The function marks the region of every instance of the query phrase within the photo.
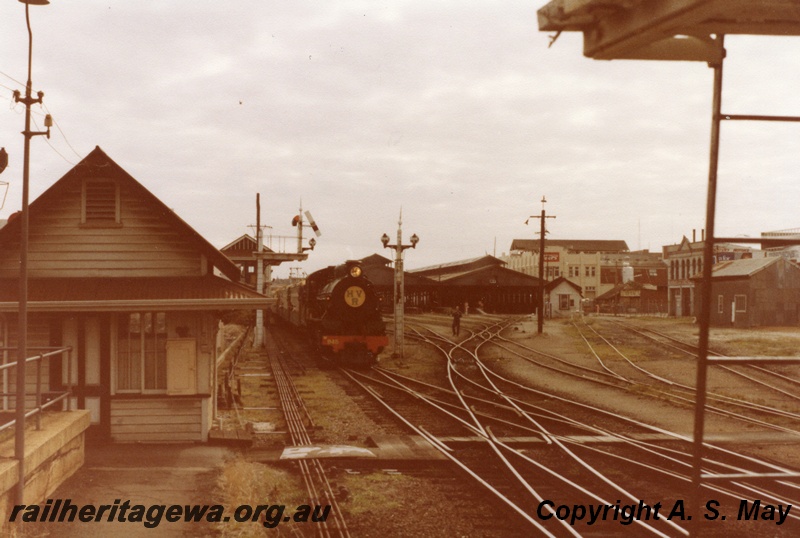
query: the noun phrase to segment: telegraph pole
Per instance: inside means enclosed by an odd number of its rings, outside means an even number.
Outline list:
[[[24,98],[17,89],[14,93],[15,102],[22,102],[25,106],[25,129],[22,133],[24,137],[22,205],[20,218],[20,250],[19,305],[19,316],[16,371],[15,444],[15,457],[18,461],[19,470],[16,491],[16,503],[23,503],[25,470],[25,436],[26,362],[28,335],[28,281],[29,197],[30,153],[30,141],[33,136],[46,135],[49,139],[52,120],[48,114],[45,120],[46,131],[31,131],[31,105],[42,102],[43,92],[37,92],[37,98],[32,96],[31,68],[32,64],[32,45],[33,39],[29,14],[29,5],[45,5],[50,3],[46,0],[20,0],[25,6],[25,13],[28,32],[28,66],[26,88]]]
[[[259,294],[264,294],[264,289],[263,246],[263,235],[261,223],[261,216],[260,193],[256,193],[256,236],[257,248],[256,289]],[[264,346],[264,311],[260,309],[256,311],[256,323],[253,347],[260,348]]]
[[[553,215],[546,215],[544,204],[547,202],[544,195],[541,200],[542,206],[541,215],[530,216],[529,218],[540,218],[540,231],[539,264],[540,295],[539,299],[538,326],[538,334],[543,334],[544,312],[544,266],[545,244],[545,233],[546,235],[545,222],[545,218],[557,218]]]

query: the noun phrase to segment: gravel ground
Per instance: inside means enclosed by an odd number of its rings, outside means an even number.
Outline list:
[[[505,514],[487,505],[485,493],[476,486],[465,490],[463,480],[438,472],[431,473],[430,464],[400,468],[398,472],[372,466],[348,469],[334,462],[329,464],[329,474],[336,487],[344,486],[349,492],[340,502],[355,537],[437,537],[524,536],[523,531],[514,529]],[[401,426],[390,422],[366,403],[367,399],[336,371],[309,368],[295,382],[315,420],[314,439],[323,444],[344,444],[363,446],[369,435],[405,434]],[[510,376],[524,380],[542,389],[576,397],[587,403],[635,417],[654,425],[685,435],[692,435],[693,409],[689,406],[680,406],[634,390],[625,394],[616,390],[612,399],[606,389],[534,367],[503,350],[486,348],[497,368]],[[596,364],[574,326],[570,322],[548,321],[543,335],[537,334],[535,320],[520,321],[508,334],[510,339],[585,365]],[[731,355],[754,354],[793,354],[786,351],[800,349],[800,337],[796,330],[772,330],[761,332],[724,329],[712,336],[712,346]],[[427,380],[439,378],[444,371],[444,361],[433,351],[406,338],[405,360],[383,358],[382,365],[407,375]],[[638,363],[664,376],[694,384],[694,366],[692,361],[651,349],[634,357]],[[800,468],[800,454],[796,444],[759,442],[735,447],[759,457],[767,457]],[[775,403],[776,398],[729,376],[711,375],[710,389],[722,392],[739,393],[746,387],[751,396]],[[697,326],[685,321],[666,319],[644,319],[635,322],[652,325],[688,341],[696,340]],[[710,434],[753,432],[759,430],[727,419],[709,416],[706,431]],[[440,315],[408,316],[407,328],[423,323],[436,323],[441,334],[449,335],[449,317]],[[618,331],[614,333],[614,344],[622,349],[642,341]],[[462,319],[462,339],[466,330],[489,318],[471,315]],[[605,327],[605,319],[589,319],[597,327]],[[755,536],[772,536],[762,526]],[[784,400],[777,403],[796,410],[796,405]]]

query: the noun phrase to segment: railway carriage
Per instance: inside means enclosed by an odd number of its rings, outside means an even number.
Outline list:
[[[388,343],[380,308],[380,300],[370,280],[364,275],[361,262],[349,261],[339,266],[331,266],[313,273],[301,282],[275,290],[276,301],[275,312],[280,318],[303,330],[320,356],[338,365],[372,365]]]
[[[304,280],[298,283],[279,287],[273,289],[272,294],[276,300],[273,307],[273,311],[277,316],[295,326],[303,326],[302,320],[303,314],[301,309],[300,292],[303,286]]]

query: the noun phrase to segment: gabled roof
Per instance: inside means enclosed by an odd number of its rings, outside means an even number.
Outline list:
[[[385,266],[393,262],[390,259],[375,253],[360,260],[364,266],[371,266],[376,265]]]
[[[547,239],[545,242],[545,248],[552,247],[559,247],[574,252],[629,252],[628,244],[622,240],[573,240],[567,239],[563,240]],[[519,251],[538,252],[540,248],[540,240],[536,239],[513,239],[511,246],[511,251]]]
[[[248,234],[244,234],[224,247],[219,250],[232,260],[256,260],[255,252],[258,250],[257,240]],[[262,252],[272,253],[273,251],[262,244]]]
[[[393,268],[385,264],[376,263],[374,264],[364,264],[364,274],[372,283],[375,287],[384,287],[393,288],[395,281],[395,273]],[[407,289],[414,287],[429,287],[438,286],[438,282],[430,278],[405,271],[403,275],[404,285]]]
[[[30,215],[34,214],[49,203],[57,203],[59,194],[66,185],[80,179],[85,174],[87,169],[102,169],[105,174],[113,173],[117,179],[128,183],[144,198],[157,209],[159,217],[163,218],[180,233],[187,237],[199,252],[205,256],[211,264],[227,277],[235,281],[239,280],[239,270],[233,262],[198,233],[182,219],[171,209],[115,162],[98,146],[82,160],[32,202],[29,207]],[[9,223],[0,229],[0,244],[19,234],[21,219],[11,219]]]
[[[251,252],[257,248],[257,244],[256,239],[248,234],[244,234],[236,239],[232,241],[228,244],[220,249],[220,250],[224,252],[228,250],[250,250]]]
[[[215,267],[224,275],[234,281],[238,281],[240,276],[238,267],[227,257],[184,221],[172,210],[115,162],[98,146],[29,205],[30,217],[41,211],[50,203],[58,203],[59,195],[68,185],[84,176],[88,170],[103,170],[104,175],[113,174],[118,180],[127,182],[142,197],[155,208],[159,217],[163,219],[173,228],[180,233]],[[9,223],[0,229],[0,245],[9,240],[17,240],[22,219],[11,219]]]
[[[47,275],[29,276],[28,308],[32,311],[47,312],[109,312],[150,309],[203,311],[233,309],[264,309],[274,301],[238,283],[239,273],[238,267],[97,147],[79,163],[30,204],[30,221],[45,220],[55,210],[70,209],[78,203],[75,195],[84,180],[98,177],[111,179],[126,190],[126,197],[135,201],[159,230],[167,230],[171,239],[166,245],[189,253],[189,258],[204,259],[207,265],[185,276],[146,275],[133,271],[113,276],[94,274],[88,271],[65,276],[51,271]],[[0,280],[0,312],[10,312],[19,309],[17,276],[12,273]],[[0,249],[9,244],[18,245],[21,219],[13,218],[0,231]],[[126,236],[110,233],[108,244],[125,246]],[[214,276],[212,266],[223,276]]]
[[[450,286],[477,286],[520,287],[528,286],[533,287],[540,287],[540,280],[536,277],[497,265],[488,265],[485,266],[432,278]]]
[[[712,278],[729,278],[733,279],[750,277],[772,265],[780,262],[784,259],[780,257],[766,257],[764,258],[755,258],[725,261],[717,264],[712,267]],[[699,280],[702,276],[700,273],[691,277]]]
[[[507,263],[491,255],[484,255],[484,256],[430,266],[416,269],[409,272],[430,277],[449,274],[461,273],[483,267],[490,266],[503,266]]]
[[[563,283],[565,283],[572,287],[582,296],[582,287],[569,280],[565,277],[561,276],[546,284],[545,288],[548,293]]]
[[[608,291],[595,298],[595,301],[602,301],[612,299],[620,295],[623,290],[646,290],[654,292],[659,291],[656,285],[632,281],[627,282],[618,284]]]

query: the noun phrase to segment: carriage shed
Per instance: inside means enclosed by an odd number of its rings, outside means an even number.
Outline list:
[[[723,327],[793,326],[800,325],[800,267],[780,256],[726,261],[713,266],[711,292],[712,305],[710,322],[712,326]],[[698,289],[702,288],[702,279],[700,275],[693,277]],[[698,309],[701,293],[697,293],[695,301]]]
[[[395,275],[391,260],[378,254],[374,254],[360,260],[366,277],[371,281],[381,302],[381,310],[387,313],[393,312],[394,290]],[[404,283],[404,293],[406,310],[430,311],[439,306],[438,292],[439,284],[431,279],[404,271],[403,279]]]
[[[470,313],[481,305],[486,313],[532,313],[536,311],[542,289],[541,283],[538,278],[506,268],[506,262],[492,256],[486,256],[413,270],[410,274],[427,277],[439,284],[438,292],[440,305],[444,307],[453,307],[468,304]]]
[[[71,383],[74,407],[91,411],[90,437],[123,442],[156,441],[205,441],[212,422],[217,329],[220,311],[266,309],[273,301],[238,283],[240,269],[110,158],[98,147],[29,205],[28,356],[46,348],[72,346],[71,356],[60,356],[44,364],[43,379],[48,390],[62,390]],[[0,231],[0,348],[0,357],[6,362],[13,360],[18,339],[20,218],[12,218]],[[28,385],[32,387],[36,369],[28,368]],[[14,386],[12,371],[5,381]]]

